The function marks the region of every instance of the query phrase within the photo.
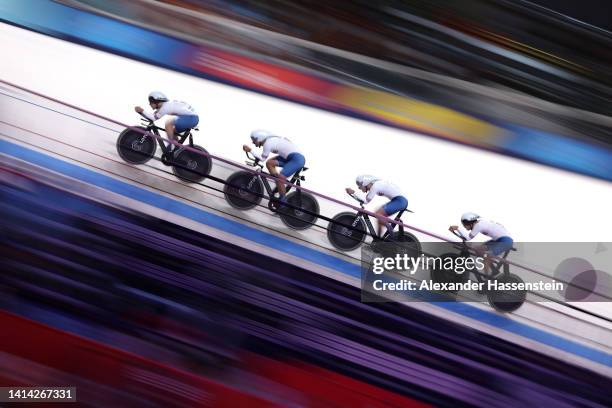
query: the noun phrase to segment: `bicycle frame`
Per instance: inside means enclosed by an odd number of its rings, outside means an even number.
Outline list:
[[[355,220],[351,226],[354,228],[357,224],[358,220],[363,220],[368,230],[374,241],[383,241],[387,239],[392,231],[394,230],[397,224],[393,223],[390,232],[388,229],[381,237],[375,229],[369,215],[360,211]],[[410,211],[405,209],[400,211],[394,219],[396,221],[400,221],[401,217],[405,211]],[[363,209],[365,208],[362,200],[361,200],[353,194],[352,197],[360,203],[360,207]],[[399,231],[402,235],[404,231],[403,225],[399,224]]]
[[[257,178],[261,181],[268,194],[268,197],[272,198],[276,193],[277,188],[271,189],[268,178],[263,176],[262,173],[264,173],[263,168],[263,164],[260,163],[258,159],[251,155],[247,151],[247,157],[252,161],[246,164],[254,167],[258,167],[256,173],[249,183],[248,188],[250,189]],[[289,193],[294,185],[297,186],[301,186],[301,181],[305,180],[305,177],[300,174],[304,169],[300,169],[293,175],[289,181],[290,185],[288,185],[286,189],[286,193]],[[302,190],[297,189],[298,193]]]
[[[165,129],[164,129],[155,125],[153,121],[143,117],[143,124],[147,126],[146,131],[141,138],[141,142],[143,142],[148,132],[152,133],[157,136],[156,139],[158,144],[162,150],[163,154],[169,154],[173,152],[175,145],[172,143],[165,144],[160,134],[160,130],[165,132]],[[183,132],[176,135],[179,137],[175,141],[181,145],[182,145],[188,137],[189,139],[189,146],[193,148],[193,137],[190,129],[188,129]]]
[[[510,252],[515,249],[511,248],[503,253],[503,255],[498,257],[502,259],[495,260],[490,264],[491,270],[491,275],[497,278],[500,273],[500,269],[503,268],[502,274],[503,277],[507,277],[510,272],[509,264],[505,261]],[[456,236],[462,240],[462,243],[455,246],[461,251],[461,255],[463,256],[470,255],[468,256],[477,255],[473,253],[474,251],[469,248],[464,237],[463,237],[455,231],[451,232]],[[482,279],[488,277],[480,272],[470,271],[474,274],[479,282],[483,281]]]

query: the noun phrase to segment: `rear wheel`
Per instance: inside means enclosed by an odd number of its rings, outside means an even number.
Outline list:
[[[183,181],[196,183],[201,181],[210,173],[212,165],[212,161],[210,157],[192,150],[189,150],[184,147],[180,147],[174,152],[172,162],[172,170],[175,175],[176,176]],[[192,148],[207,154],[208,152],[201,146],[194,145]]]
[[[227,201],[232,207],[242,210],[252,209],[262,201],[264,187],[260,178],[255,174],[245,171],[240,171],[233,174],[226,180],[226,184],[224,188],[224,194]]]
[[[522,306],[526,299],[526,290],[489,290],[487,293],[487,298],[491,306],[498,311],[508,313],[516,310]],[[521,284],[525,282],[518,276],[514,274],[509,274],[496,279],[498,284],[511,285]]]
[[[139,127],[125,129],[119,136],[116,143],[117,152],[122,159],[128,163],[133,164],[143,164],[150,160],[154,155],[156,148],[156,141],[154,137],[149,134],[145,134],[147,128]]]
[[[330,222],[327,229],[327,235],[330,242],[335,248],[344,251],[350,251],[356,249],[364,242],[366,235],[366,227],[364,221],[359,217],[357,213],[347,212],[336,214]]]
[[[405,254],[411,257],[416,257],[420,256],[421,252],[421,245],[416,236],[406,231],[402,232],[396,231],[387,237],[385,241],[394,245],[387,245],[384,247],[391,247],[388,249],[393,249],[396,253]]]
[[[296,230],[303,230],[309,228],[317,221],[320,209],[318,202],[315,197],[308,193],[300,191],[294,191],[286,196],[286,206],[283,207],[279,213],[281,220],[289,227]]]

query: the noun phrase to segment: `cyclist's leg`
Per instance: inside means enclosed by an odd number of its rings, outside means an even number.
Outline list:
[[[391,200],[381,207],[376,213],[382,216],[389,218],[393,215],[407,208],[408,202],[406,198],[402,196],[396,196]],[[383,233],[383,227],[386,227],[388,231],[392,231],[394,224],[392,223],[381,223],[379,220],[378,232],[381,237]]]
[[[174,133],[181,133],[189,129],[195,128],[199,122],[199,115],[180,115],[175,118],[174,123]]]
[[[384,233],[384,228],[385,228],[389,231],[390,231],[391,225],[390,223],[381,221],[378,217],[376,220],[378,224],[377,228],[378,236],[382,237]],[[389,216],[385,209],[383,204],[383,206],[379,208],[375,211],[375,214],[379,215],[386,218],[389,218]]]
[[[279,156],[276,156],[276,157],[268,159],[266,162],[266,169],[267,167],[269,173],[274,176],[277,177],[276,183],[277,187],[277,191],[280,192],[279,183],[278,179],[279,175],[278,167],[282,166],[284,162],[283,158]]]
[[[498,256],[512,248],[513,242],[512,238],[504,236],[494,240],[486,241],[485,244],[488,253],[494,256]]]
[[[268,162],[273,161],[274,168],[273,170],[275,175],[278,175],[279,171],[278,171],[277,167],[281,167],[280,168],[284,167],[286,163],[286,159],[280,156],[276,156],[269,160],[268,161]],[[270,169],[271,168],[267,169],[270,170]]]
[[[175,123],[177,119],[177,117],[171,117],[166,121],[165,125],[165,129],[168,139],[172,141],[175,141]],[[171,149],[175,146],[172,144],[169,145]]]
[[[491,256],[498,256],[512,248],[513,242],[512,238],[504,236],[495,240],[491,240],[484,243],[486,250],[487,255],[484,260],[485,273],[490,276],[492,275],[492,270],[491,266],[494,261]]]
[[[291,153],[286,159],[279,162],[279,165],[282,166],[282,170],[279,175],[279,179],[277,183],[280,197],[282,198],[285,196],[286,190],[285,181],[295,173],[303,168],[305,164],[305,158],[302,154],[298,153]]]

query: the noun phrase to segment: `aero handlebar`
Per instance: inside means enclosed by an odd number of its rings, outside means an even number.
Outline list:
[[[452,230],[451,233],[464,242],[466,241],[465,237],[464,237],[456,230]]]
[[[245,153],[248,159],[245,164],[252,167],[259,167],[263,170],[263,166],[260,162],[260,159],[256,157],[253,153],[249,151],[245,151]]]
[[[363,209],[364,207],[365,202],[361,199],[355,195],[355,193],[351,194],[348,195],[351,197],[358,202],[361,208]]]

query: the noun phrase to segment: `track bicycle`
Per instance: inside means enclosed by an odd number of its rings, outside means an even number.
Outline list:
[[[402,224],[397,225],[393,223],[382,236],[379,236],[372,223],[369,215],[364,212],[360,211],[358,212],[342,212],[333,217],[328,225],[327,232],[328,239],[336,249],[347,252],[358,248],[363,244],[368,234],[373,237],[372,246],[376,247],[378,243],[396,242],[401,248],[410,250],[417,255],[421,253],[421,246],[416,236],[405,230]],[[357,201],[363,210],[365,206],[364,201],[354,194],[349,195]],[[398,213],[394,219],[396,221],[400,221],[404,212],[412,212],[411,210],[405,209]],[[396,227],[399,227],[396,232]]]
[[[167,166],[171,166],[174,174],[180,179],[187,182],[200,182],[210,173],[212,166],[212,161],[203,147],[193,144],[193,138],[192,131],[199,131],[197,127],[177,134],[177,141],[180,146],[164,142],[160,135],[160,131],[165,131],[164,129],[155,125],[153,121],[142,115],[142,126],[130,127],[121,132],[117,140],[116,145],[119,156],[125,161],[131,164],[143,164],[153,158],[158,144],[162,151],[161,162]],[[203,152],[204,154],[185,148],[184,143],[187,139],[190,148]]]
[[[524,282],[522,278],[510,272],[510,264],[506,260],[510,252],[516,251],[516,248],[512,247],[501,255],[499,260],[495,260],[490,264],[491,272],[490,277],[476,268],[467,269],[462,273],[458,273],[454,270],[433,268],[430,272],[431,281],[441,283],[464,283],[469,280],[470,274],[474,275],[477,282],[482,284],[484,289],[481,293],[485,294],[490,305],[495,309],[501,312],[511,312],[516,310],[522,306],[526,299],[526,291],[522,290],[507,291],[493,290],[488,290],[488,281],[492,279],[504,284],[521,284]],[[455,236],[461,239],[461,243],[457,243],[453,245],[460,252],[456,253],[448,253],[438,256],[443,259],[452,258],[467,258],[476,255],[475,250],[469,246],[465,238],[456,231],[451,231]]]
[[[278,213],[284,224],[295,230],[304,230],[314,225],[319,215],[319,203],[313,195],[303,191],[299,188],[293,190],[293,185],[301,187],[301,182],[306,180],[302,172],[308,171],[308,167],[303,167],[292,176],[287,187],[286,201],[283,206],[279,208],[279,204],[276,187],[272,188],[267,177],[263,176],[264,168],[263,163],[250,152],[246,152],[247,159],[246,164],[255,168],[255,172],[243,171],[234,172],[227,180],[224,189],[224,194],[227,201],[231,206],[240,210],[247,210],[256,207],[265,196],[263,192],[267,193],[268,207],[272,212]]]

